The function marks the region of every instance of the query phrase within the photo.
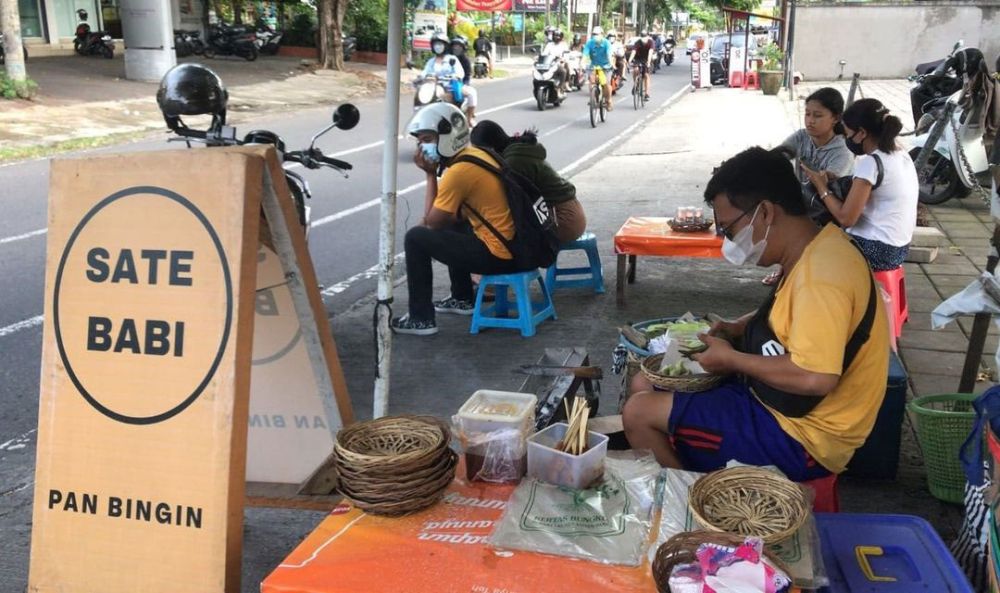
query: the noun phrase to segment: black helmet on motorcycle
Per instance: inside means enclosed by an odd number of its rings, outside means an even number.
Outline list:
[[[228,98],[228,93],[222,81],[214,71],[199,64],[187,63],[175,66],[164,75],[157,93],[157,103],[169,128],[173,131],[186,130],[187,126],[181,121],[180,116],[205,115],[212,114],[212,123],[209,131],[218,131],[225,123]]]
[[[244,144],[266,144],[275,146],[279,153],[285,153],[285,143],[276,133],[266,130],[253,130],[246,134],[243,140]]]
[[[452,50],[456,55],[460,55],[468,50],[468,41],[464,36],[458,35],[451,39],[450,43]],[[460,52],[455,52],[456,46],[460,48]]]
[[[76,13],[78,17],[81,21],[87,21],[88,17],[89,16],[87,11],[86,10],[81,8],[76,11]]]
[[[572,44],[575,46],[580,44],[582,40],[582,36],[578,33],[574,33],[572,39]]]
[[[436,55],[444,55],[447,51],[449,44],[449,39],[444,33],[438,32],[431,37],[430,44],[433,53]]]
[[[556,29],[553,34],[555,42],[561,42],[564,38],[564,34],[562,30]]]

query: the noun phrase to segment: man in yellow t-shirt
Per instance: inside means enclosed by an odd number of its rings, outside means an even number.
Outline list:
[[[499,178],[478,165],[454,160],[463,155],[475,156],[494,166],[500,166],[487,152],[470,146],[470,133],[465,115],[451,104],[436,103],[420,109],[408,125],[408,132],[419,141],[414,161],[426,174],[427,182],[423,220],[407,232],[404,243],[409,297],[409,314],[392,319],[391,325],[395,332],[417,335],[432,335],[438,332],[434,313],[472,315],[474,298],[471,274],[503,274],[517,271],[511,254],[503,242],[514,238],[515,228],[503,186]],[[432,259],[448,265],[451,282],[451,296],[432,302]],[[437,176],[443,170],[440,181]]]
[[[709,348],[694,358],[709,372],[733,376],[731,380],[715,389],[697,394],[656,392],[644,379],[634,381],[623,415],[627,437],[634,448],[651,448],[662,465],[701,471],[720,469],[731,459],[753,465],[775,465],[796,482],[842,472],[872,429],[885,392],[890,345],[887,317],[866,260],[841,229],[831,224],[819,230],[808,217],[791,164],[781,156],[755,146],[726,161],[713,176],[705,191],[705,200],[714,208],[717,230],[724,236],[723,255],[734,265],[782,266],[785,278],[758,310],[735,321],[718,323],[703,339]]]

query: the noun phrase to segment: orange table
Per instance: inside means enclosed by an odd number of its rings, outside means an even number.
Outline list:
[[[722,237],[715,234],[714,230],[694,233],[674,232],[668,224],[669,218],[661,217],[630,217],[615,235],[614,246],[617,257],[617,303],[620,307],[625,305],[625,285],[634,283],[638,256],[713,258],[721,258]]]
[[[496,486],[456,479],[445,494],[443,501],[419,513],[399,518],[382,517],[366,514],[346,503],[336,508],[261,584],[261,593],[543,593],[549,591],[584,593],[647,593],[656,590],[648,561],[637,567],[613,566],[563,557],[518,551],[502,551],[491,548],[486,542],[502,515],[513,486]]]

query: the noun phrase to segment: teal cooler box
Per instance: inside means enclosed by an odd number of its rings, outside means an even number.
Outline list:
[[[816,519],[823,561],[830,581],[829,587],[819,589],[820,593],[974,593],[964,574],[941,539],[928,522],[918,517],[901,515],[818,513]]]
[[[845,475],[863,478],[886,479],[895,479],[898,466],[901,438],[901,430],[904,416],[908,379],[906,371],[897,355],[890,351],[889,369],[884,400],[878,413],[873,429],[863,445],[855,453],[848,465]]]

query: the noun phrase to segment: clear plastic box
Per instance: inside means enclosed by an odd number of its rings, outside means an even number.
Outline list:
[[[525,393],[478,390],[463,405],[453,420],[465,455],[466,473],[468,479],[502,483],[520,481],[526,470],[526,440],[533,429],[537,399],[535,395]]]
[[[554,448],[565,435],[568,428],[567,423],[556,423],[530,437],[528,441],[527,458],[527,474],[531,477],[557,485],[578,489],[585,489],[603,476],[607,452],[608,436],[588,430],[588,449],[581,455],[572,455],[558,450]]]

